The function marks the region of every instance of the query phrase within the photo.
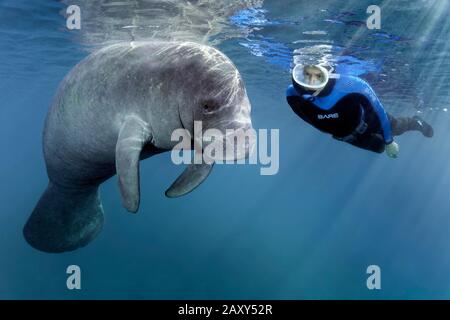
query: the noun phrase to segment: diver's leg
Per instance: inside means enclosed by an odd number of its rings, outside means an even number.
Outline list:
[[[400,135],[408,131],[419,131],[426,137],[433,137],[433,128],[426,122],[418,116],[410,117],[400,117],[396,118],[388,113],[389,120],[391,121],[392,133],[395,137],[396,136]]]

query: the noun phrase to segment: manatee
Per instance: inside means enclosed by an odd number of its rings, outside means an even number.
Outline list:
[[[33,247],[41,251],[55,253],[70,251],[87,245],[100,233],[105,218],[99,193],[99,186],[117,173],[122,203],[126,210],[133,213],[138,212],[140,200],[140,161],[160,153],[172,150],[178,142],[170,138],[175,129],[184,129],[194,138],[194,121],[202,121],[202,130],[217,129],[224,133],[228,129],[252,130],[251,107],[242,78],[232,61],[221,52],[213,47],[191,42],[154,42],[117,43],[92,53],[73,68],[60,84],[46,118],[43,136],[43,148],[49,184],[25,225],[24,234],[26,241]],[[190,164],[165,193],[169,197],[178,197],[189,193],[207,178],[214,164],[203,162],[199,164]],[[245,141],[244,145],[245,155],[236,157],[246,158],[253,142]],[[192,138],[192,146],[197,142]]]

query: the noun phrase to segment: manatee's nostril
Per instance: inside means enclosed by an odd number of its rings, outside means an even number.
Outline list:
[[[229,129],[236,131],[243,131],[245,132],[249,130],[253,129],[252,124],[250,120],[247,120],[243,121],[236,121],[231,123],[228,128]]]

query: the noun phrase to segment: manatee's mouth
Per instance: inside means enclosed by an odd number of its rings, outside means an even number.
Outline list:
[[[250,124],[243,127],[235,128],[229,128],[224,130],[204,131],[202,143],[204,156],[217,162],[220,161],[233,161],[247,159],[252,153],[256,144],[256,135],[255,131]]]

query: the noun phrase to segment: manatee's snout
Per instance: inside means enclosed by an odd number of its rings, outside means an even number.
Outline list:
[[[207,149],[209,151],[214,150],[212,158],[217,161],[231,161],[245,159],[249,157],[253,151],[256,141],[256,133],[252,126],[250,121],[245,123],[239,122],[231,122],[222,129],[216,129],[213,133],[214,138],[207,134],[204,136],[207,142],[203,144]]]
[[[248,97],[246,96],[234,107],[232,120],[227,123],[222,130],[225,134],[223,138],[224,154],[223,160],[236,160],[245,159],[249,157],[253,151],[256,141],[256,134],[253,128],[250,115],[251,107]]]
[[[232,130],[232,134],[227,134],[225,138],[226,138],[228,146],[235,150],[235,152],[232,156],[234,160],[244,159],[248,158],[253,151],[256,143],[256,135],[255,131],[252,126],[251,121],[244,123],[237,123]]]
[[[206,154],[215,160],[222,161],[233,161],[248,158],[251,154],[256,143],[256,134],[253,128],[251,118],[251,105],[244,88],[233,88],[233,92],[236,99],[228,100],[229,95],[225,98],[221,107],[210,113],[208,118],[204,120],[203,133],[204,131],[203,142],[202,146],[206,149]],[[210,151],[214,149],[212,157]]]

